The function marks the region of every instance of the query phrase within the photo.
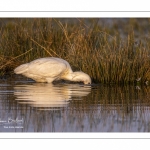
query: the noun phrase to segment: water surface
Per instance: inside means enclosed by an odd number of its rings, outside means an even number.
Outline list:
[[[75,84],[62,82],[53,84],[41,83],[36,83],[31,80],[24,78],[15,78],[14,80],[12,79],[7,80],[5,79],[0,81],[0,132],[150,132],[150,86],[126,86],[108,85],[94,84],[90,86],[86,86],[82,84]]]

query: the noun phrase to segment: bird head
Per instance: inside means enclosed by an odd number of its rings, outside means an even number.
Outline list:
[[[91,84],[91,79],[89,75],[83,72],[79,71],[78,72],[74,72],[72,76],[72,81],[83,82],[85,84]]]

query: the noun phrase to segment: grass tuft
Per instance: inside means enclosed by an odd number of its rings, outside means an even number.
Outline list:
[[[137,19],[120,19],[111,21],[111,27],[108,25],[102,25],[102,21],[99,19],[70,19],[69,21],[66,19],[50,19],[46,18],[42,19],[38,18],[39,19],[1,19],[0,37],[0,75],[2,76],[8,73],[12,73],[12,70],[19,65],[33,60],[38,58],[45,57],[59,57],[64,59],[68,61],[73,68],[74,71],[79,70],[85,72],[91,76],[93,82],[97,83],[118,84],[122,84],[137,83],[144,84],[150,80],[150,44],[148,35],[150,30],[148,30],[149,19],[143,19],[143,23]],[[7,23],[2,23],[5,21]]]

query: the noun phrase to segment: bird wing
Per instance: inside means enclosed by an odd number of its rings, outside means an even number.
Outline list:
[[[67,68],[67,65],[65,63],[58,60],[52,59],[38,59],[29,63],[28,72],[28,73],[37,75],[45,77],[55,77],[59,76],[63,73],[64,73]]]

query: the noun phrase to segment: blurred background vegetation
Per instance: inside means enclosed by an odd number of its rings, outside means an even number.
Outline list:
[[[59,57],[68,61],[72,67],[74,71],[81,70],[90,75],[94,83],[117,84],[148,84],[150,80],[150,18],[0,18],[0,73],[1,77],[7,75],[12,75],[14,68],[21,64],[26,63],[35,59],[43,57]]]

